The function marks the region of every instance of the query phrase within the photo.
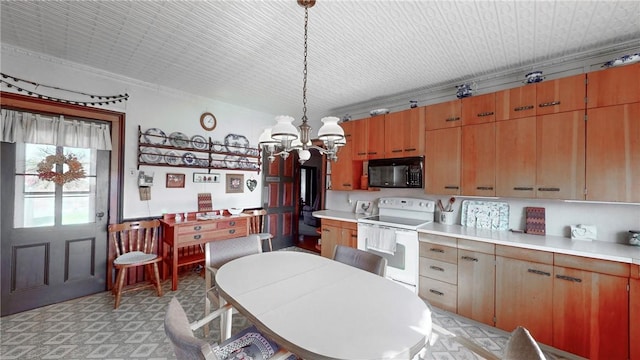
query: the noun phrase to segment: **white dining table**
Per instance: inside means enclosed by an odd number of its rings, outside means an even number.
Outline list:
[[[216,283],[222,299],[228,302],[269,337],[286,349],[304,359],[348,359],[355,360],[378,359],[411,359],[423,349],[427,343],[432,329],[430,308],[416,294],[393,281],[339,262],[313,254],[298,252],[277,251],[251,255],[234,260],[222,266],[216,274]]]

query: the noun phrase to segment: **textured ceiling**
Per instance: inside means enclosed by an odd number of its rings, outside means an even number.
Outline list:
[[[402,93],[474,78],[623,43],[640,42],[640,1],[343,1],[320,0],[309,11],[309,55],[308,106],[310,116],[338,115],[332,111]],[[116,1],[4,1],[0,2],[2,43],[101,69],[106,71],[270,113],[301,116],[302,102],[303,28],[304,10],[293,1]]]

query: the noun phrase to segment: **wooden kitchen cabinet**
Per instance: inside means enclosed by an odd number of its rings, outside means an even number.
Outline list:
[[[385,158],[393,158],[415,156],[422,156],[424,153],[425,112],[424,106],[385,115]]]
[[[553,302],[553,253],[542,251],[496,245],[496,286],[495,303],[496,327],[509,332],[520,326],[527,328],[534,338],[541,343],[552,344],[553,338],[552,328],[553,320],[552,308]]]
[[[481,124],[496,121],[496,100],[495,93],[488,93],[490,94],[477,95],[464,98],[461,100],[462,116],[462,126],[466,125]]]
[[[631,103],[640,102],[640,67],[640,63],[615,67],[587,73],[587,108],[592,108]]]
[[[346,190],[348,191],[358,189],[360,186],[360,178],[362,174],[362,162],[353,162],[354,130],[356,127],[357,121],[343,122],[341,125],[345,133],[346,144],[338,151],[338,160],[331,163],[331,190]]]
[[[536,117],[531,117],[496,122],[496,196],[506,197],[535,198],[536,164]]]
[[[462,120],[462,115],[461,100],[454,100],[437,104],[426,106],[425,111],[425,129],[430,130],[441,129],[461,126]]]
[[[323,219],[321,223],[321,256],[329,258],[333,258],[334,249],[336,245],[341,245],[356,248],[357,246],[357,223],[353,222],[348,222],[329,219]]]
[[[552,80],[546,80],[535,85],[536,89],[536,104],[537,102],[536,114],[541,115],[579,110],[584,110],[586,101],[586,74],[580,74],[563,78]]]
[[[380,159],[385,157],[385,117],[388,115],[378,115],[370,118],[366,120],[368,123],[368,127],[367,134],[368,132],[367,147],[367,159]]]
[[[610,261],[593,259],[563,254],[554,254],[553,312],[553,339],[552,346],[590,359],[629,359],[629,294],[628,289],[630,268],[628,264]]]
[[[420,240],[419,253],[419,277],[418,292],[419,296],[428,301],[434,306],[455,313],[457,312],[457,239],[450,237],[419,233]]]
[[[352,150],[352,156],[353,160],[368,160],[368,144],[369,118],[364,119],[353,121],[352,136],[353,141],[352,142],[353,145]]]
[[[501,91],[496,94],[496,120],[499,121],[535,116],[537,111],[536,102],[536,88],[535,84],[528,84],[526,85]]]
[[[463,239],[458,239],[457,284],[457,313],[468,318],[484,323],[488,325],[494,326],[495,277],[496,266],[495,265],[495,244]]]
[[[637,340],[640,339],[640,265],[631,265],[631,271],[629,299],[629,303],[630,307],[629,312],[629,324],[630,328],[629,332],[630,346],[630,359],[640,359],[640,341]]]
[[[461,178],[462,189],[461,194],[473,196],[495,196],[496,160],[496,142],[495,123],[490,123],[465,126],[462,127],[462,155],[461,166],[462,180]]]
[[[637,103],[587,109],[586,137],[586,200],[632,202],[640,202],[640,103]]]
[[[461,190],[461,127],[426,131],[425,136],[426,149],[425,152],[425,193],[430,194],[453,195],[459,195]]]
[[[560,199],[583,200],[585,185],[585,130],[584,111],[575,111],[555,114],[537,116],[536,140],[536,181],[535,198]]]

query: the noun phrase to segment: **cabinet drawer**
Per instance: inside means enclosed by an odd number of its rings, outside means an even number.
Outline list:
[[[551,252],[527,249],[509,246],[496,245],[496,255],[505,257],[510,258],[534,262],[548,264],[553,264],[553,253]]]
[[[425,299],[434,306],[455,313],[457,312],[457,287],[454,285],[420,276],[419,281],[419,296],[424,299]]]
[[[438,244],[446,246],[455,247],[457,246],[457,239],[454,237],[444,236],[431,234],[421,233],[419,235],[419,240],[433,244]]]
[[[554,259],[554,265],[564,267],[577,269],[612,275],[614,276],[629,277],[630,271],[630,264],[612,261],[588,258],[584,257],[562,254],[555,254]]]
[[[247,220],[245,219],[235,219],[231,220],[223,221],[217,223],[217,229],[237,228],[241,227],[245,227],[246,225]]]
[[[430,259],[423,257],[419,259],[419,275],[442,281],[452,284],[457,284],[457,265],[449,263],[442,261]]]
[[[419,256],[431,259],[439,260],[455,264],[457,261],[457,250],[455,247],[440,245],[442,244],[435,244],[427,242],[421,242],[420,247]]]
[[[495,254],[495,244],[480,241],[476,241],[464,239],[458,239],[458,249],[484,253],[489,254]]]
[[[176,241],[176,246],[183,246],[187,244],[201,243],[206,242],[207,239],[213,239],[217,231],[213,230],[208,230],[210,231],[193,232],[177,236]]]
[[[181,225],[176,227],[176,231],[178,235],[204,232],[208,231],[215,230],[217,226],[217,223],[195,223],[193,224],[186,225]]]

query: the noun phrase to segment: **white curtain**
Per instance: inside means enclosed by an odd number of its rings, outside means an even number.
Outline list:
[[[1,109],[0,141],[7,142],[21,142],[83,148],[88,148],[100,150],[111,150],[110,125],[74,120],[65,120],[63,116],[49,116],[5,109]]]

